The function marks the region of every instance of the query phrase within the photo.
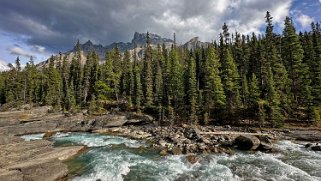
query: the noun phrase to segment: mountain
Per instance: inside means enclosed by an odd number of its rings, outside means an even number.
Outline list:
[[[140,49],[140,48],[144,48],[146,46],[147,34],[145,33],[141,33],[135,32],[132,41],[127,43],[121,42],[113,43],[109,45],[104,46],[100,44],[98,45],[93,44],[89,39],[85,44],[81,44],[81,48],[84,52],[86,54],[94,50],[98,53],[98,55],[102,58],[104,57],[107,50],[111,50],[117,46],[119,47],[120,52],[125,52],[126,48],[128,51],[133,50],[135,46]],[[151,46],[155,48],[158,44],[162,45],[163,43],[168,49],[174,42],[174,41],[170,39],[166,38],[162,38],[162,37],[156,34],[150,34],[150,38]],[[77,49],[76,48],[75,46],[74,49],[68,52],[73,52]]]
[[[138,58],[142,58],[146,44],[147,37],[147,33],[141,33],[135,32],[131,42],[123,43],[125,42],[115,42],[111,44],[104,46],[100,44],[95,44],[89,40],[83,44],[80,45],[82,50],[81,59],[81,63],[84,64],[86,60],[86,55],[91,52],[95,50],[99,56],[101,61],[104,61],[106,51],[110,51],[117,46],[122,54],[127,50],[132,54],[136,46],[136,50]],[[168,50],[174,44],[173,40],[168,38],[164,38],[156,34],[150,33],[150,40],[152,48],[156,48],[158,44],[163,46],[163,43]],[[198,47],[206,47],[210,44],[207,42],[201,42],[198,37],[195,37],[186,43],[182,45],[178,45],[178,46],[189,49],[194,49]],[[65,53],[62,53],[63,56],[65,56],[67,61],[71,61],[76,51],[76,46],[73,49]],[[47,65],[49,61],[47,60],[38,64],[38,67],[42,67]],[[59,54],[54,57],[58,60],[60,55]]]
[[[206,42],[202,42],[198,40],[200,39],[197,37],[195,37],[193,38],[187,42],[183,45],[181,45],[185,48],[190,50],[191,49],[193,50],[197,48],[198,47],[209,47],[207,46],[211,43]]]
[[[7,64],[8,63],[6,63],[2,61],[0,61],[0,72],[9,70],[10,69]]]

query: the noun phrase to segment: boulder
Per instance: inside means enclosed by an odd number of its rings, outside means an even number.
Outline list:
[[[316,151],[321,151],[321,145],[315,145],[311,147],[311,150]]]
[[[273,148],[273,144],[270,137],[266,136],[256,136],[258,137],[260,141],[260,143],[259,147],[255,150],[259,151],[268,152],[272,150]]]
[[[310,143],[307,143],[305,146],[305,148],[309,148],[314,144]]]
[[[265,142],[261,142],[259,146],[256,150],[258,151],[267,152],[271,151],[273,149],[273,145]]]
[[[248,135],[241,135],[236,138],[234,143],[239,149],[244,150],[255,150],[259,147],[260,143],[260,141],[256,136]]]

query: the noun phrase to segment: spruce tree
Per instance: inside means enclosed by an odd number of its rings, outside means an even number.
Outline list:
[[[187,109],[189,117],[190,123],[195,124],[197,123],[197,117],[196,112],[197,104],[196,106],[197,101],[196,78],[196,70],[195,61],[192,52],[191,52],[188,60],[188,64],[187,66],[185,79],[186,85],[186,97]]]
[[[221,81],[220,72],[220,63],[216,54],[213,46],[210,46],[207,51],[207,56],[205,61],[204,70],[204,102],[205,109],[204,115],[208,115],[204,117],[212,118],[211,117],[211,110],[213,109],[217,111],[225,108],[226,101],[226,97],[224,91],[223,85]]]
[[[312,102],[310,82],[308,66],[303,62],[303,55],[304,51],[299,41],[299,38],[295,31],[292,21],[289,17],[286,17],[285,22],[285,26],[283,31],[282,48],[282,57],[285,62],[288,71],[291,84],[291,93],[293,97],[292,102],[292,107],[298,110],[299,106],[306,106]]]
[[[144,55],[143,70],[143,83],[142,81],[144,96],[144,103],[145,107],[149,107],[152,106],[153,102],[153,82],[152,63],[152,49],[150,45],[150,39],[149,32],[147,32],[146,43],[146,47]]]

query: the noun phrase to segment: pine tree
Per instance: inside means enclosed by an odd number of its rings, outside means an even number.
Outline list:
[[[123,74],[124,78],[123,85],[126,96],[128,101],[129,107],[133,106],[132,105],[132,101],[134,85],[134,79],[132,63],[131,64],[130,54],[128,50],[126,50],[124,54],[124,61],[123,61],[125,65],[124,64],[124,69]]]
[[[186,93],[186,99],[187,109],[189,117],[190,123],[195,124],[197,123],[196,106],[197,108],[196,101],[197,103],[196,76],[196,70],[195,61],[192,52],[191,52],[188,60],[188,64],[187,66],[185,79]]]
[[[275,91],[276,97],[279,97],[280,101],[279,101],[282,106],[285,110],[289,110],[290,100],[290,90],[288,89],[289,85],[289,80],[287,71],[282,61],[280,56],[277,52],[277,49],[275,44],[273,31],[272,18],[269,12],[267,12],[266,17],[266,21],[267,25],[266,32],[265,44],[266,58],[268,62],[269,60],[269,65],[267,66],[270,66],[272,71],[271,75],[273,74],[273,88],[275,85]],[[270,76],[269,79],[271,79],[272,78]]]
[[[163,89],[163,73],[162,69],[163,59],[161,49],[161,48],[158,44],[157,50],[156,59],[154,62],[154,78],[153,82],[154,82],[153,90],[155,103],[156,103],[159,107],[161,103],[162,105]]]
[[[283,31],[282,48],[282,57],[286,64],[286,65],[291,83],[291,92],[293,97],[292,102],[292,107],[297,109],[301,106],[307,106],[311,101],[311,92],[310,81],[308,73],[308,68],[306,64],[302,62],[303,60],[303,54],[304,52],[300,43],[298,35],[295,33],[295,29],[290,18],[286,16],[285,23],[285,27]]]
[[[222,67],[221,76],[225,91],[226,99],[227,112],[230,116],[230,118],[235,119],[236,113],[240,107],[239,83],[239,79],[240,79],[237,69],[237,67],[235,63],[228,44],[229,40],[229,35],[228,31],[227,26],[228,25],[224,24],[223,29],[223,35],[221,35],[220,56],[220,60],[222,64]]]
[[[142,100],[143,96],[142,85],[141,80],[140,69],[138,65],[137,55],[136,51],[136,47],[135,46],[134,53],[133,69],[134,81],[134,92],[135,98],[134,103],[135,101],[135,106],[137,113],[141,113],[142,105]]]
[[[214,108],[214,110],[221,110],[225,108],[226,101],[226,97],[224,91],[223,85],[221,81],[220,74],[220,63],[216,54],[213,46],[210,46],[207,51],[207,56],[205,61],[204,70],[204,98],[205,110],[204,114],[208,116],[205,116],[209,118],[211,117],[211,109]]]
[[[260,90],[258,80],[253,72],[251,79],[250,78],[249,91],[249,103],[248,105],[249,115],[252,119],[256,120],[260,119],[258,118],[259,114],[259,109],[260,93],[261,95]]]
[[[152,63],[152,49],[150,45],[150,39],[149,32],[147,32],[146,49],[145,48],[143,67],[143,83],[142,81],[144,95],[144,99],[145,99],[144,103],[145,107],[149,107],[152,106],[153,102],[153,82]]]
[[[169,76],[167,82],[168,80],[169,85],[168,92],[168,96],[170,101],[168,105],[168,111],[170,116],[168,117],[173,117],[174,120],[175,118],[175,113],[178,112],[181,105],[181,103],[183,95],[182,95],[184,90],[182,76],[182,68],[180,64],[179,63],[178,54],[176,49],[173,45],[170,52],[169,63]]]
[[[76,52],[72,59],[71,65],[70,68],[70,78],[69,83],[73,82],[74,88],[75,93],[74,93],[76,101],[76,104],[80,104],[81,100],[82,90],[81,86],[82,82],[82,75],[81,56],[81,46],[78,39],[76,46],[75,47]]]

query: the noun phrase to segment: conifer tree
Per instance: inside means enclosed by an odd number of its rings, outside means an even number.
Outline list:
[[[143,83],[142,81],[144,95],[144,99],[145,99],[144,103],[145,107],[149,107],[152,106],[153,102],[153,82],[152,63],[152,49],[150,45],[150,39],[149,32],[147,32],[146,43],[146,49],[144,54],[143,71]]]
[[[217,110],[221,110],[225,108],[226,101],[226,97],[224,91],[223,85],[221,81],[219,68],[220,70],[220,63],[216,54],[213,46],[210,46],[207,51],[207,56],[205,61],[204,70],[204,81],[205,85],[204,86],[204,98],[205,110],[204,114],[211,118],[211,109],[214,108],[217,112]]]
[[[186,99],[187,109],[189,117],[190,123],[194,124],[197,123],[197,117],[196,112],[197,104],[196,106],[197,101],[196,78],[196,70],[195,61],[192,52],[191,52],[188,60],[188,64],[187,66],[185,79],[186,85]]]
[[[135,102],[135,106],[137,113],[141,113],[142,105],[142,100],[143,96],[142,87],[140,71],[138,64],[137,58],[136,47],[134,50],[134,59],[133,66],[134,84],[134,88]]]
[[[297,108],[301,105],[308,105],[312,101],[311,92],[310,81],[308,73],[308,69],[307,65],[303,61],[303,54],[304,52],[300,43],[299,38],[295,31],[292,21],[289,17],[286,17],[285,22],[285,26],[283,31],[282,48],[283,48],[282,53],[282,57],[286,64],[286,65],[291,83],[291,94],[293,95],[292,104],[292,108]]]

